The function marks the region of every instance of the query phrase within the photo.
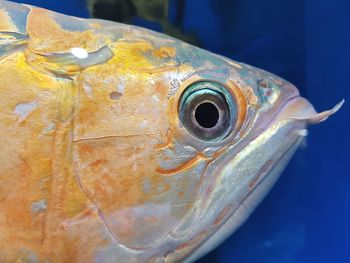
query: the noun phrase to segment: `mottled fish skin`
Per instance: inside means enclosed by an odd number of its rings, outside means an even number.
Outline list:
[[[0,262],[164,262],[193,261],[214,248],[243,223],[274,183],[304,136],[306,124],[319,122],[335,112],[340,106],[319,115],[290,83],[262,70],[216,55],[167,36],[141,28],[106,21],[75,18],[33,7],[0,0],[0,241]],[[234,99],[237,107],[237,117],[230,135],[216,141],[204,141],[192,135],[181,122],[179,115],[179,101],[186,87],[201,81],[220,83]]]

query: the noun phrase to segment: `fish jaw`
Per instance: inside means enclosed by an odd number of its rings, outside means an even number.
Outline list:
[[[196,233],[205,233],[206,238],[203,238],[202,243],[185,262],[192,262],[212,250],[220,244],[234,232],[250,215],[272,187],[296,150],[302,139],[296,131],[305,127],[305,124],[295,121],[285,121],[274,125],[246,146],[241,152],[231,149],[219,160],[220,164],[208,170],[208,179],[202,189],[201,193],[202,195],[198,201],[198,211],[194,212],[195,216],[187,226],[176,233],[178,235],[186,233],[189,235]],[[267,146],[270,150],[266,151]]]
[[[229,153],[227,157],[232,159],[225,166],[215,179],[215,190],[208,197],[204,204],[206,212],[202,214],[199,220],[208,222],[209,227],[206,229],[212,229],[213,233],[210,237],[186,262],[192,262],[212,250],[220,244],[242,225],[267,194],[279,177],[300,144],[302,138],[296,131],[304,128],[303,124],[292,121],[286,121],[270,128],[263,134],[253,141],[239,154]],[[213,202],[223,204],[221,207],[215,207]],[[266,152],[266,147],[271,150]]]

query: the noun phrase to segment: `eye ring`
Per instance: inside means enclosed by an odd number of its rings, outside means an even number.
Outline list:
[[[206,81],[199,81],[188,86],[184,91],[180,98],[179,105],[179,116],[182,124],[191,134],[199,139],[206,141],[219,141],[227,137],[232,132],[235,127],[237,116],[237,105],[231,93],[222,85],[216,82]]]

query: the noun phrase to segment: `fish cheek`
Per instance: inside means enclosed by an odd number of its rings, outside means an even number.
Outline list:
[[[73,157],[78,181],[82,190],[89,199],[99,210],[99,214],[113,237],[121,244],[127,247],[138,249],[143,249],[152,246],[163,238],[177,226],[193,204],[196,194],[196,189],[201,173],[195,171],[199,167],[203,170],[204,164],[197,162],[190,162],[190,158],[196,158],[196,152],[190,153],[180,151],[180,146],[173,146],[174,135],[169,124],[174,116],[167,112],[169,105],[167,96],[168,89],[162,78],[155,80],[153,75],[129,71],[124,74],[117,74],[112,64],[107,64],[88,69],[80,75],[78,85],[80,97],[74,122]],[[187,156],[182,160],[178,161],[180,156]],[[167,160],[171,162],[174,166],[168,165]],[[194,164],[193,167],[182,164]],[[168,148],[170,152],[165,153]]]
[[[158,173],[159,161],[156,147],[159,143],[157,136],[132,136],[126,137],[105,138],[86,140],[75,142],[73,147],[74,157],[74,164],[79,182],[85,194],[98,208],[101,216],[107,227],[116,240],[123,245],[131,248],[142,249],[151,246],[167,235],[170,231],[176,227],[194,202],[195,194],[194,188],[198,187],[200,174],[195,172],[201,165],[204,170],[204,164],[200,164],[192,169],[169,175]],[[188,180],[191,175],[193,180]]]

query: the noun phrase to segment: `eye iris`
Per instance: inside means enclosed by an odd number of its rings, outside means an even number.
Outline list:
[[[195,118],[198,124],[204,128],[208,128],[207,129],[215,127],[219,120],[219,111],[216,106],[212,103],[208,102],[204,102],[197,107],[195,111]]]

